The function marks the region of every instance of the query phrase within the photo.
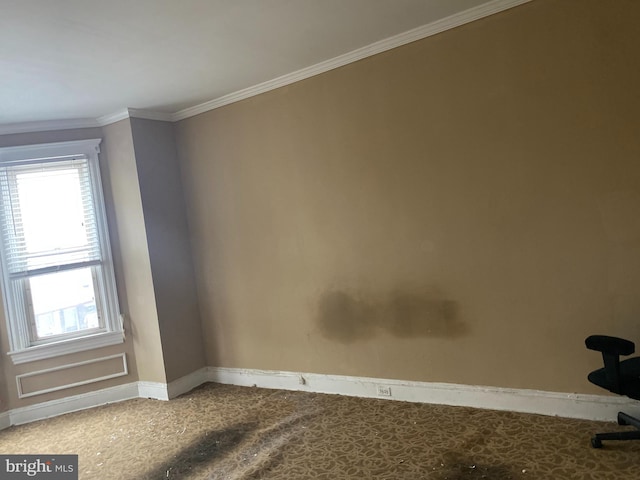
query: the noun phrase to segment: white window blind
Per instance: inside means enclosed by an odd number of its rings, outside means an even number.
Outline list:
[[[88,160],[85,156],[71,159],[42,162],[29,162],[0,167],[0,185],[2,208],[0,212],[8,275],[11,280],[23,277],[99,264],[102,258],[95,214]]]
[[[124,341],[123,326],[119,312],[104,200],[102,194],[99,163],[99,139],[0,148],[0,254],[1,276],[12,361],[17,364],[120,343]]]

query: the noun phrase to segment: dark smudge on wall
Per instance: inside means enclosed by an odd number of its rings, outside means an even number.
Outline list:
[[[467,326],[459,319],[457,303],[432,289],[421,291],[395,291],[382,295],[369,295],[359,292],[349,292],[342,290],[328,290],[318,300],[317,323],[321,334],[326,338],[344,343],[350,343],[375,337],[379,332],[384,331],[398,338],[424,337],[453,338],[465,335]]]

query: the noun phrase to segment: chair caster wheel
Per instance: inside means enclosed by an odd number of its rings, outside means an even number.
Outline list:
[[[591,438],[591,444],[593,448],[602,448],[602,441],[596,437],[592,437],[594,438]]]

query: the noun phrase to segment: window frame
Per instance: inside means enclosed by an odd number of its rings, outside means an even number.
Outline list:
[[[27,291],[22,281],[22,287],[16,287],[17,282],[9,280],[4,244],[0,235],[0,259],[3,301],[10,347],[9,355],[14,365],[122,343],[124,339],[123,321],[119,309],[113,264],[100,171],[99,158],[101,138],[83,140],[0,148],[0,166],[20,163],[33,160],[49,160],[57,158],[62,160],[71,156],[83,156],[87,158],[99,240],[102,256],[99,267],[103,274],[94,283],[96,304],[101,303],[104,314],[104,326],[97,333],[94,329],[88,332],[45,340],[33,340],[31,330],[31,321],[25,296]]]

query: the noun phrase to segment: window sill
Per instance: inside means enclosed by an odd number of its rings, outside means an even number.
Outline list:
[[[12,360],[13,364],[21,364],[79,352],[124,343],[124,336],[122,331],[100,333],[84,337],[65,340],[53,343],[30,347],[20,351],[8,352]]]

